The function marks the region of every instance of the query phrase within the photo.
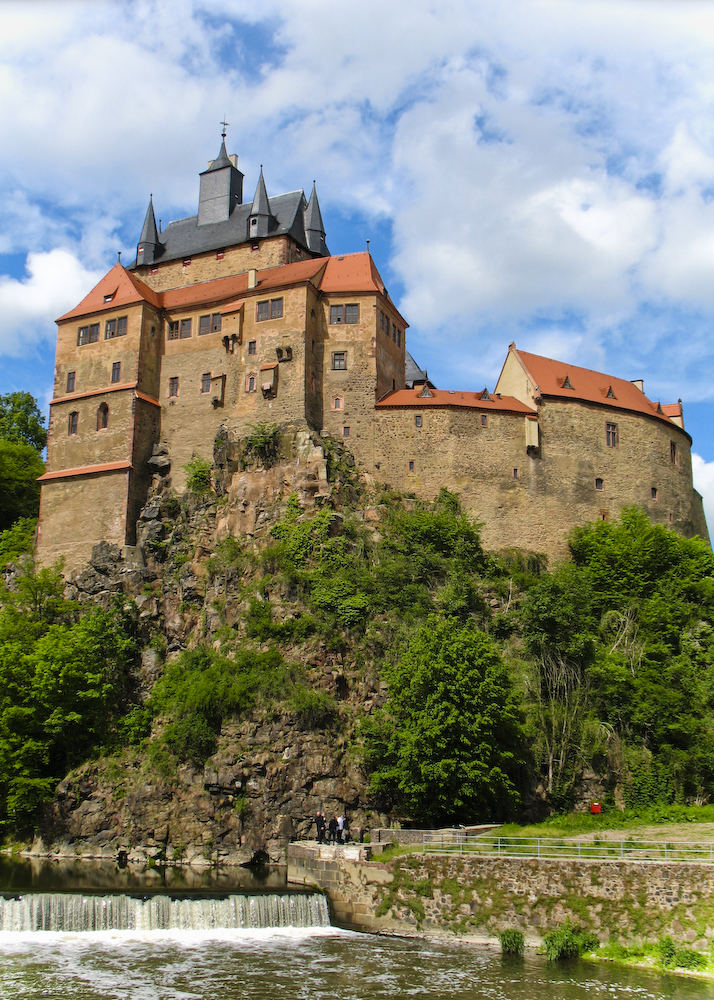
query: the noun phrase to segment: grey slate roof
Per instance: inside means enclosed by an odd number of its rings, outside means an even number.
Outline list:
[[[164,251],[156,255],[156,260],[161,262],[176,259],[183,259],[200,253],[246,242],[249,238],[248,223],[252,208],[250,204],[237,205],[228,220],[198,227],[197,215],[172,222],[159,234],[159,241]],[[303,191],[297,191],[273,197],[270,201],[270,212],[278,224],[271,230],[270,235],[291,235],[300,246],[308,248],[303,221],[303,215],[306,205]]]
[[[433,383],[429,380],[427,371],[420,369],[416,362],[408,351],[405,351],[405,382],[407,388],[413,388],[415,384],[421,384],[425,383],[434,389]]]
[[[261,165],[259,178],[250,212],[251,216],[256,216],[260,215],[267,216],[271,216],[271,208],[267,193],[262,167]]]
[[[151,196],[145,218],[140,238],[138,243],[159,244],[158,234],[153,206],[153,201]]]
[[[220,151],[218,157],[210,163],[209,167],[201,173],[207,173],[224,167],[233,165],[231,162],[226,150],[225,139],[223,139]]]

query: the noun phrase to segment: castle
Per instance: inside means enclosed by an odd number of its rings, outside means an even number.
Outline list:
[[[623,505],[638,504],[656,521],[687,535],[708,535],[700,497],[692,487],[690,445],[680,403],[664,406],[647,398],[641,380],[632,382],[520,351],[512,343],[494,391],[469,392],[437,389],[406,351],[407,323],[393,303],[369,253],[329,256],[316,188],[269,197],[261,169],[252,203],[243,202],[243,177],[235,157],[227,154],[224,135],[218,157],[201,172],[197,215],[158,228],[150,198],[133,265],[115,264],[85,298],[59,319],[54,388],[49,427],[47,471],[43,474],[37,552],[42,564],[63,556],[68,571],[85,564],[96,541],[133,545],[136,520],[154,476],[156,445],[166,444],[174,488],[185,486],[185,466],[194,455],[209,459],[220,427],[239,433],[257,422],[298,425],[343,441],[372,480],[429,499],[445,485],[460,494],[465,508],[482,521],[486,548],[516,547],[564,556],[568,532],[575,524],[616,517]]]

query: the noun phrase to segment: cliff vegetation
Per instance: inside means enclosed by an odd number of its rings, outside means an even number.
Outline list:
[[[173,493],[167,472],[156,476],[152,495],[140,516],[136,550],[97,545],[90,566],[64,584],[60,569],[35,569],[27,552],[31,523],[15,518],[0,539],[0,823],[7,837],[37,832],[53,844],[89,844],[95,852],[143,851],[152,857],[250,860],[256,853],[276,854],[289,837],[308,835],[313,813],[347,811],[354,829],[399,819],[432,826],[540,816],[598,799],[608,808],[708,802],[714,791],[714,562],[709,545],[652,525],[638,509],[623,510],[620,522],[586,525],[572,533],[570,561],[548,569],[542,556],[522,551],[484,552],[478,523],[461,511],[458,497],[445,488],[431,504],[398,495],[358,476],[348,450],[299,430],[261,426],[241,442],[220,435],[214,456],[194,458],[184,495]]]

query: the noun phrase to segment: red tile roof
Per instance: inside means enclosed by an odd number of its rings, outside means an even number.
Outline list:
[[[134,274],[117,262],[111,269],[78,305],[60,317],[58,322],[109,311],[146,301],[155,307],[170,310],[187,309],[205,304],[226,302],[230,309],[238,308],[247,294],[258,296],[277,289],[310,281],[326,293],[343,293],[378,292],[388,298],[384,284],[370,255],[364,252],[329,258],[316,258],[257,271],[257,284],[251,289],[248,284],[249,276],[247,272],[196,283],[159,292],[153,290]],[[106,296],[111,296],[111,301],[105,301]]]
[[[90,475],[102,473],[110,471],[118,471],[127,470],[132,468],[132,463],[128,461],[119,461],[115,462],[96,465],[72,468],[45,473],[36,480],[42,482],[55,479],[68,478],[81,475]]]
[[[412,389],[402,389],[391,392],[376,404],[378,408],[390,408],[413,407],[420,408],[435,407],[439,408],[450,407],[466,408],[484,411],[506,412],[524,415],[534,415],[535,411],[514,397],[491,394],[491,399],[484,399],[481,392],[456,391],[429,389],[431,396],[422,396],[423,386],[417,386]]]
[[[563,362],[522,351],[512,346],[511,350],[519,360],[542,396],[564,399],[573,399],[607,405],[616,409],[642,413],[672,423],[669,418],[672,414],[670,406],[660,407],[659,403],[652,401],[630,381]]]

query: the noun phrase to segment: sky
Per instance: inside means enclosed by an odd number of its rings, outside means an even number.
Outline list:
[[[684,402],[685,426],[693,437],[695,485],[704,496],[709,523],[714,524],[714,4],[707,0],[231,0],[0,0],[0,393],[29,389],[46,412],[51,395],[57,316],[75,305],[118,258],[132,261],[150,193],[163,224],[197,212],[198,174],[219,151],[222,119],[228,122],[227,150],[238,154],[248,201],[263,163],[269,195],[316,185],[332,254],[370,249],[392,297],[409,323],[408,348],[438,387],[458,389],[493,388],[511,340],[520,348],[629,379],[642,378],[650,399]]]

